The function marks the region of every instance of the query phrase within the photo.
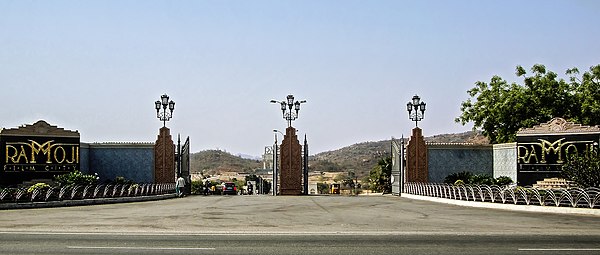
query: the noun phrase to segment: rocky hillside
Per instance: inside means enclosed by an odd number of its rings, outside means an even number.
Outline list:
[[[207,150],[190,154],[190,163],[191,167],[190,171],[194,173],[203,173],[213,175],[223,172],[251,172],[263,166],[262,161],[242,158],[243,157],[235,156],[225,151],[217,150]]]
[[[336,150],[319,153],[310,157],[309,160],[310,171],[323,172],[341,172],[354,171],[360,176],[368,175],[369,171],[376,165],[379,159],[390,155],[391,140],[385,140],[383,141],[359,143]],[[262,161],[242,158],[220,150],[208,150],[191,154],[191,172],[202,172],[212,175],[222,172],[252,172],[263,167]],[[479,144],[486,144],[490,142],[478,132],[469,131],[463,133],[438,135],[424,138],[427,142],[450,143],[461,143],[465,142]]]
[[[337,150],[319,153],[309,158],[310,171],[327,172],[341,171],[340,172],[354,171],[360,176],[368,175],[370,171],[377,163],[379,159],[390,155],[391,148],[391,140],[385,140],[381,141],[360,143],[345,147]],[[453,134],[443,134],[425,138],[426,142],[445,143],[464,143],[485,144],[489,143],[487,139],[478,132],[469,131],[468,132]],[[409,139],[406,137],[405,142]]]

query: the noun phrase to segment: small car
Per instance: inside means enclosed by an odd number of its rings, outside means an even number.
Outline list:
[[[230,182],[224,182],[222,186],[222,194],[225,195],[237,195],[237,188],[235,184],[236,183]]]

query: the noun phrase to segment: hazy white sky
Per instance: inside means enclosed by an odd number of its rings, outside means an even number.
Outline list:
[[[538,62],[562,76],[567,68],[577,67],[583,70],[600,63],[600,4],[596,1],[350,1],[287,1],[283,0],[263,1],[16,1],[0,0],[0,97],[3,102],[0,111],[0,127],[10,128],[43,120],[67,129],[80,131],[83,142],[132,141],[154,141],[162,124],[156,117],[153,103],[165,92],[176,102],[174,117],[168,124],[174,135],[191,136],[192,151],[218,148],[234,153],[261,155],[265,146],[273,143],[273,129],[285,130],[286,124],[277,105],[268,104],[271,99],[282,100],[290,93],[309,102],[302,105],[299,118],[294,124],[302,136],[307,133],[312,154],[366,141],[373,141],[409,135],[414,123],[409,120],[405,104],[417,93],[428,105],[424,120],[419,125],[426,136],[470,130],[472,126],[462,126],[453,121],[460,113],[460,103],[468,98],[467,92],[477,80],[488,81],[495,73],[508,80],[522,82],[514,76],[515,65],[521,65],[528,69]]]

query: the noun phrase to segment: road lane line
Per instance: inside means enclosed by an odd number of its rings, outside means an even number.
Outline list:
[[[107,247],[99,246],[67,246],[68,249],[93,249],[97,250],[101,249],[122,250],[216,250],[216,248],[200,247],[120,247],[114,246],[116,247],[105,246]]]
[[[520,248],[517,250],[522,251],[600,251],[600,248]]]

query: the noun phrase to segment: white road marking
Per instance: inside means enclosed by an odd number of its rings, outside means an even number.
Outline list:
[[[68,249],[94,249],[96,250],[101,249],[122,250],[216,250],[216,248],[198,247],[113,247],[107,246],[109,247],[97,246],[67,246]]]
[[[519,251],[600,251],[600,248],[520,248]]]
[[[403,236],[411,235],[424,236],[432,235],[441,236],[445,236],[449,235],[456,236],[488,236],[493,235],[510,236],[514,233],[494,232],[483,232],[479,233],[475,232],[436,231],[342,231],[304,231],[292,232],[264,231],[230,232],[226,231],[204,232],[41,232],[19,231],[0,231],[0,234],[25,235],[105,235],[128,236],[228,236],[232,235],[241,236],[312,236],[316,235],[329,236],[350,236],[354,235],[365,236],[386,236],[390,235]]]

